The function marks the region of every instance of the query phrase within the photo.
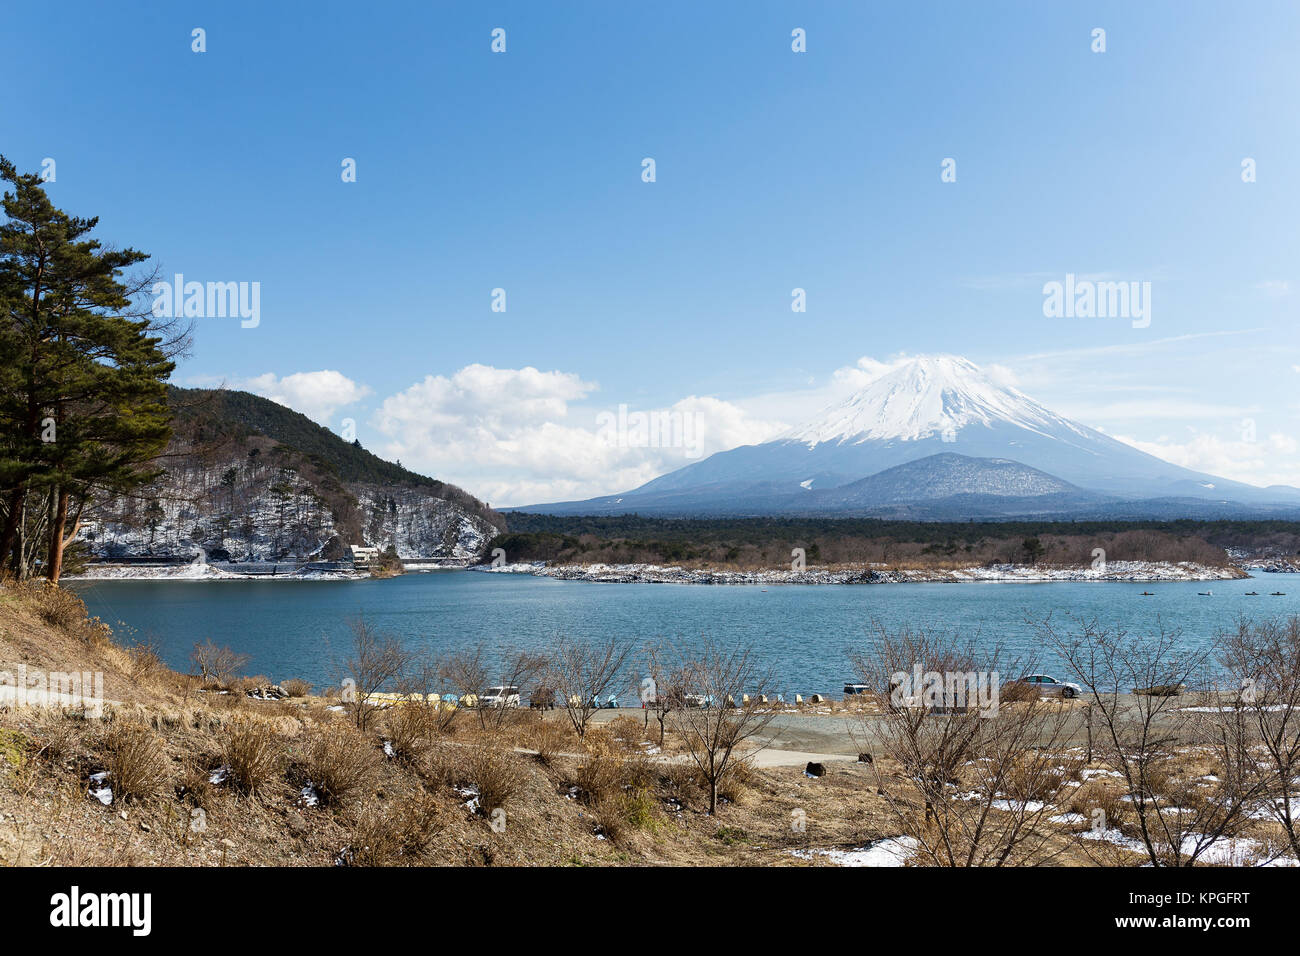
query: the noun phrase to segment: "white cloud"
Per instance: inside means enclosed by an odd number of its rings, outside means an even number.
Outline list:
[[[469,365],[449,376],[431,375],[384,399],[369,421],[382,437],[373,449],[383,457],[457,484],[499,507],[583,498],[629,491],[652,479],[726,449],[770,440],[790,427],[806,421],[902,364],[909,357],[900,353],[883,360],[865,356],[804,387],[731,400],[694,394],[655,408],[624,404],[616,393],[595,398],[600,386],[571,372]],[[1196,391],[1163,388],[1126,377],[1112,382],[1089,378],[1083,390],[1061,391],[1061,383],[1079,380],[1039,361],[984,366],[999,384],[1015,386],[1043,375],[1054,380],[1058,394],[1040,396],[1049,407],[1091,425],[1158,457],[1190,468],[1256,484],[1300,484],[1300,451],[1295,440],[1278,433],[1247,442],[1242,431],[1246,416],[1260,414],[1264,406],[1206,401]],[[371,390],[334,370],[277,375],[266,374],[232,384],[286,404],[327,425],[338,410],[369,395]],[[1218,421],[1227,439],[1197,430],[1178,431],[1177,425]],[[1192,437],[1179,442],[1158,430]]]
[[[231,387],[252,392],[287,406],[306,415],[322,425],[330,425],[337,410],[355,403],[370,394],[370,389],[334,370],[322,370],[310,372],[298,372],[279,378],[272,373],[235,381]]]
[[[1018,388],[1020,384],[1020,379],[1014,371],[1005,365],[997,364],[984,365],[984,370],[995,383],[1005,388]]]
[[[688,396],[665,408],[596,407],[584,401],[599,387],[573,373],[469,365],[449,377],[432,375],[383,401],[371,422],[387,439],[378,452],[411,467],[459,485],[499,507],[589,497],[629,490],[653,478],[721,450],[767,439],[785,428],[783,423],[757,420],[736,405],[708,396]],[[657,427],[637,427],[653,419]]]
[[[1243,427],[1243,434],[1230,439],[1207,433],[1196,433],[1186,442],[1177,442],[1163,435],[1154,441],[1144,441],[1120,435],[1114,437],[1141,450],[1177,465],[1258,486],[1281,485],[1300,486],[1300,444],[1295,437],[1275,433],[1250,440]]]

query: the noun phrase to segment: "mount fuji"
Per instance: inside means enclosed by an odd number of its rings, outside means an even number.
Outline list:
[[[909,359],[819,416],[766,443],[730,449],[660,477],[622,495],[525,507],[516,510],[555,514],[765,515],[806,513],[907,516],[923,519],[1032,515],[1146,516],[1197,516],[1300,511],[1300,489],[1283,486],[1263,488],[1200,473],[1164,461],[1053,412],[1019,391],[998,383],[975,364],[959,356],[937,355]]]

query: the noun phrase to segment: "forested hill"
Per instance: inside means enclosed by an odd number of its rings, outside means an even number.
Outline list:
[[[108,559],[146,554],[196,559],[201,551],[209,562],[338,558],[350,543],[395,548],[403,558],[473,558],[505,522],[484,503],[458,487],[388,462],[293,410],[245,391],[168,388],[168,400],[173,412],[173,437],[159,465],[165,470],[160,479],[128,496],[95,503],[79,536],[92,553]]]
[[[358,441],[348,442],[329,429],[316,423],[305,415],[271,400],[245,391],[190,389],[168,386],[168,400],[174,412],[173,424],[178,433],[187,433],[195,444],[225,440],[241,441],[256,433],[296,451],[345,482],[360,482],[426,487],[438,496],[455,500],[467,509],[488,516],[488,506],[460,488],[415,472],[381,458],[362,447]]]

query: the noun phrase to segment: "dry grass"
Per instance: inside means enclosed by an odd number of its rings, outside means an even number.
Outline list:
[[[557,720],[541,720],[533,726],[527,740],[527,744],[537,751],[537,760],[544,765],[551,766],[559,755],[579,748],[578,739],[568,723]]]
[[[372,739],[342,720],[334,720],[322,726],[316,727],[310,732],[301,756],[301,770],[324,804],[337,804],[359,793],[369,785],[380,762],[379,754]]]
[[[753,769],[749,762],[742,760],[731,763],[718,785],[718,797],[732,804],[741,804],[755,784],[755,777]]]
[[[307,696],[311,693],[312,685],[310,682],[297,678],[292,678],[281,682],[280,686],[288,693],[291,698],[302,698]]]
[[[420,704],[407,704],[392,709],[384,714],[383,732],[397,757],[413,762],[418,762],[428,754],[434,740],[438,735],[438,714],[433,708]]]
[[[418,791],[401,798],[386,808],[369,808],[363,812],[355,827],[352,845],[340,855],[340,862],[354,866],[377,866],[418,865],[440,827],[442,813],[436,800],[424,792]]]
[[[114,720],[104,734],[101,745],[105,766],[109,774],[108,782],[116,799],[148,800],[158,796],[170,783],[171,770],[161,738],[150,728],[140,723]]]
[[[284,750],[271,725],[263,721],[249,719],[235,722],[227,732],[222,752],[222,761],[228,767],[232,783],[243,792],[251,794],[264,791],[279,780],[285,765]]]
[[[1123,799],[1124,793],[1122,787],[1111,785],[1100,779],[1087,781],[1070,796],[1069,809],[1084,816],[1090,823],[1095,819],[1094,814],[1098,809],[1105,815],[1099,819],[1106,828],[1122,828],[1128,822],[1131,812],[1130,804]]]
[[[481,810],[486,814],[497,808],[504,808],[523,787],[523,769],[518,756],[496,747],[473,747],[466,756],[463,782],[477,790]]]

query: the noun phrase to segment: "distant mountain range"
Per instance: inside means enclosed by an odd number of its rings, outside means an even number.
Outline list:
[[[621,494],[577,501],[533,505],[513,510],[561,515],[634,513],[678,516],[807,514],[906,517],[922,520],[1038,516],[1069,517],[1211,517],[1300,515],[1300,489],[1286,486],[1257,487],[1176,466],[1051,411],[1018,390],[999,384],[972,362],[954,355],[916,357],[889,372],[820,416],[771,441],[721,452]]]

